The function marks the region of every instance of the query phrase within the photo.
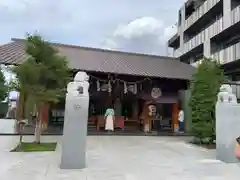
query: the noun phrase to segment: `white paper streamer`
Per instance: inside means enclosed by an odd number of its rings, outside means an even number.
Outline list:
[[[124,94],[126,94],[128,92],[127,87],[127,85],[125,81],[124,84]]]
[[[100,83],[98,79],[97,82],[97,91],[100,91]]]
[[[110,80],[108,82],[108,91],[109,93],[112,92],[112,88]]]
[[[134,87],[134,94],[137,94],[137,84],[135,84]]]

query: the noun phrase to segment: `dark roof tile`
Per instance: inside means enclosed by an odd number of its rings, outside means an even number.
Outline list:
[[[65,56],[69,60],[69,64],[70,68],[79,70],[111,73],[131,75],[146,76],[179,79],[191,79],[192,75],[195,71],[195,68],[187,64],[181,62],[177,59],[169,57],[131,53],[99,49],[70,45],[59,44],[55,43],[50,43],[55,47],[56,47],[61,55]],[[0,46],[0,63],[5,64],[20,64],[27,57],[25,54],[25,41],[18,39],[13,39],[13,42]]]

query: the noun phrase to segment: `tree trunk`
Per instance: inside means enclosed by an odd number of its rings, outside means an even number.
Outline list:
[[[48,127],[49,114],[50,104],[48,103],[44,103],[41,110],[41,114],[42,126],[42,131],[46,130]]]
[[[47,103],[43,103],[37,107],[37,115],[36,119],[35,136],[35,141],[36,143],[40,143],[40,138],[42,131],[46,130],[48,121],[49,116],[48,118],[49,104]]]
[[[36,143],[40,144],[40,139],[42,128],[42,123],[41,108],[42,110],[41,106],[37,108],[36,122],[35,131],[35,143]]]
[[[42,125],[41,124],[41,119],[37,119],[39,120],[36,120],[35,135],[35,143],[36,143],[40,144],[41,130]]]
[[[20,135],[19,140],[19,144],[21,144],[22,143],[23,135],[24,124],[20,123],[22,124],[19,124],[19,133]]]
[[[35,104],[32,97],[28,95],[25,99],[25,103],[24,114],[25,114],[24,116],[28,121],[29,124],[33,124],[33,120],[34,112],[33,114]]]
[[[24,114],[25,105],[26,95],[27,95],[24,90],[21,89],[20,92],[19,97],[17,101],[16,113],[16,117],[15,117],[17,121],[16,120],[15,128],[15,132],[17,133],[21,133],[19,128],[20,128],[18,123],[25,118],[25,112]]]
[[[23,90],[21,90],[19,96],[17,103],[16,117],[17,121],[19,121],[23,119],[24,117],[23,118],[24,114],[25,99],[25,94]]]

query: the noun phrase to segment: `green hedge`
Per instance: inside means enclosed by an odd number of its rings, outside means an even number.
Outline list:
[[[191,95],[190,102],[192,121],[192,132],[195,138],[197,139],[202,143],[209,143],[205,141],[211,141],[211,142],[215,140],[215,106],[220,86],[224,80],[224,76],[223,71],[220,66],[220,64],[213,60],[205,58],[202,62],[198,67],[196,73],[193,78],[191,85]]]
[[[1,102],[0,105],[0,118],[4,118],[5,117],[8,110],[8,103],[7,102],[5,103]]]

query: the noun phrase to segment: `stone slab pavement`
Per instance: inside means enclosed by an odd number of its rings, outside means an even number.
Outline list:
[[[59,169],[60,157],[60,150],[61,136],[42,136],[42,142],[51,142],[58,141],[59,145],[55,152],[40,152],[22,153],[8,152],[18,141],[18,136],[0,136],[0,179],[7,180],[96,180],[239,180],[240,176],[240,166],[237,164],[226,164],[215,159],[215,150],[206,150],[186,143],[186,137],[167,137],[127,136],[88,136],[87,153],[87,168],[83,170],[63,170]],[[25,136],[23,141],[33,141],[33,136]]]

